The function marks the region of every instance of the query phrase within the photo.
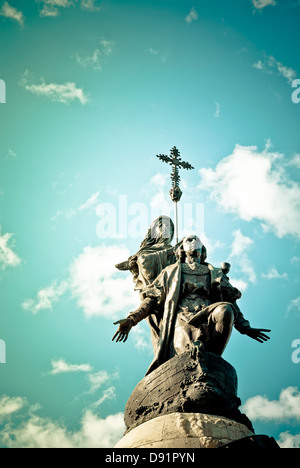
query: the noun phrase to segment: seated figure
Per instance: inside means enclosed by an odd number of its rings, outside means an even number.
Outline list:
[[[204,350],[222,356],[234,326],[240,332],[260,342],[268,341],[269,337],[264,333],[270,330],[252,328],[249,322],[245,319],[236,302],[241,296],[240,291],[231,285],[227,275],[228,269],[228,264],[224,264],[223,268],[216,268],[206,262],[206,249],[195,234],[184,238],[176,250],[177,262],[165,267],[151,284],[145,285],[141,293],[142,305],[135,311],[130,313],[127,318],[114,322],[120,326],[112,339],[118,342],[125,342],[132,327],[137,325],[140,321],[147,318],[151,331],[155,357],[148,370],[148,374],[174,356],[189,351],[194,355]]]

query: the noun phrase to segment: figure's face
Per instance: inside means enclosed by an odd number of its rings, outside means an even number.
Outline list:
[[[163,223],[161,225],[157,224],[157,226],[155,228],[155,237],[158,238],[168,239],[172,237],[171,234],[171,227],[169,222],[163,221]]]
[[[196,251],[200,253],[201,256],[202,251],[202,247],[203,245],[199,238],[195,235],[191,235],[186,237],[185,238],[183,241],[183,248],[185,252],[189,252]]]

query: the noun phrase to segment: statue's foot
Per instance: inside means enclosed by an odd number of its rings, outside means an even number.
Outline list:
[[[200,356],[205,350],[204,344],[200,341],[195,341],[192,343],[191,352],[191,358],[195,360],[197,360]]]

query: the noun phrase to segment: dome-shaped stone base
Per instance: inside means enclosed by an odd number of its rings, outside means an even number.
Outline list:
[[[182,413],[177,412],[157,417],[140,425],[129,432],[119,441],[115,448],[217,448],[234,441],[254,435],[246,426],[235,421],[226,418],[222,416],[216,416],[200,413]]]

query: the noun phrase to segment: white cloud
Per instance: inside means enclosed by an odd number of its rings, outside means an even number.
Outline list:
[[[87,104],[89,100],[87,96],[81,88],[78,88],[74,82],[67,82],[63,84],[49,83],[48,85],[42,77],[40,84],[30,84],[30,73],[26,70],[23,76],[19,83],[25,89],[33,94],[46,97],[53,101],[62,103],[67,104],[77,100],[83,105]]]
[[[220,109],[221,111],[220,105],[216,100],[215,102],[216,108],[214,116],[215,118],[219,118],[220,116]]]
[[[83,10],[87,10],[91,12],[96,11],[100,11],[100,7],[96,6],[95,3],[96,0],[81,0],[81,7]]]
[[[116,399],[116,391],[115,387],[111,386],[104,390],[101,396],[97,401],[92,404],[92,408],[96,408],[103,404],[106,400]]]
[[[95,207],[99,200],[100,192],[98,191],[93,194],[84,202],[76,208],[62,209],[58,209],[55,214],[51,217],[51,221],[53,222],[57,220],[58,218],[62,217],[67,220],[71,220],[73,218],[81,212],[87,211],[90,210]]]
[[[99,71],[102,70],[102,54],[99,49],[96,49],[91,55],[87,55],[83,56],[81,54],[77,53],[75,55],[76,60],[79,65],[86,68],[86,67],[90,67],[94,69]]]
[[[0,400],[0,421],[4,418],[13,414],[21,410],[24,405],[24,401],[22,398],[18,397],[14,397],[2,396]]]
[[[59,15],[59,8],[68,8],[72,6],[73,2],[70,0],[37,0],[38,2],[42,4],[42,8],[40,11],[40,16],[43,17],[55,17]]]
[[[27,409],[27,403],[25,399],[20,397],[11,398],[9,397],[2,397],[0,401],[0,415],[1,421],[0,440],[3,445],[9,448],[111,448],[122,438],[125,427],[122,413],[110,415],[103,419],[94,414],[91,410],[86,410],[83,415],[80,425],[80,429],[74,432],[70,431],[61,423],[55,422],[48,418],[44,418],[34,414],[33,407]],[[23,411],[22,417],[17,417],[16,413],[22,411]],[[5,411],[1,411],[3,407]]]
[[[242,256],[249,247],[253,245],[253,241],[252,239],[248,237],[243,235],[240,230],[237,230],[233,232],[234,239],[231,248],[232,248],[231,253],[231,257],[238,257]]]
[[[256,283],[256,274],[254,268],[253,263],[250,259],[247,252],[253,244],[253,240],[246,236],[244,236],[240,230],[233,231],[233,242],[231,248],[230,258],[234,263],[234,268],[239,268],[241,272],[245,277],[246,280],[252,283]],[[245,291],[247,284],[243,279],[241,280],[235,280],[236,285],[238,281]]]
[[[2,16],[8,18],[17,22],[22,26],[24,23],[24,16],[22,12],[23,11],[18,10],[13,7],[9,5],[7,1],[5,1],[0,11],[0,16]]]
[[[149,53],[156,56],[157,54],[158,56],[158,51],[152,48],[149,48],[148,51]]]
[[[288,432],[283,432],[279,434],[279,438],[277,441],[277,442],[281,448],[300,448],[300,434],[293,435],[289,433],[291,432],[286,431]]]
[[[25,399],[20,397],[11,398],[6,396],[1,398],[0,403],[0,415],[1,419],[0,436],[0,444],[8,448],[112,448],[122,438],[125,428],[123,417],[122,413],[110,415],[103,419],[96,415],[90,410],[85,410],[80,423],[80,427],[78,431],[69,431],[64,424],[60,422],[53,421],[49,418],[41,417],[34,413],[33,407],[29,407]],[[18,414],[22,409],[22,415]],[[1,412],[2,408],[6,409]]]
[[[144,323],[140,323],[138,326],[133,328],[132,331],[132,339],[134,347],[140,352],[141,352],[153,355],[153,348],[151,340],[151,336],[150,331],[148,325]]]
[[[97,0],[35,0],[41,4],[42,8],[40,10],[40,17],[57,17],[60,13],[59,8],[69,8],[76,5],[76,4],[80,4],[81,9],[92,12],[100,11],[100,7],[95,4]]]
[[[262,61],[259,60],[259,61],[253,64],[253,68],[255,68],[259,70],[264,70],[265,68],[265,67]]]
[[[224,159],[213,169],[200,169],[201,181],[199,187],[210,192],[210,196],[223,211],[237,215],[242,219],[249,222],[255,220],[260,221],[264,230],[272,230],[280,238],[290,235],[300,239],[300,187],[289,178],[283,167],[278,165],[278,160],[282,162],[282,154],[269,152],[267,148],[263,152],[259,152],[255,146],[236,146],[232,154]]]
[[[82,424],[81,431],[73,436],[78,446],[87,448],[91,447],[108,448],[113,447],[122,438],[125,428],[123,418],[123,414],[121,413],[109,416],[104,419],[98,417],[90,411],[87,411],[84,415],[81,424]]]
[[[91,196],[86,202],[79,206],[78,210],[80,211],[84,211],[87,210],[92,207],[98,202],[100,194],[99,190],[98,192],[95,193],[91,195]]]
[[[94,393],[104,384],[108,382],[111,378],[107,371],[103,370],[98,372],[89,374],[88,379],[90,384],[90,388],[89,393]]]
[[[22,304],[23,309],[30,311],[35,315],[41,311],[48,310],[52,310],[54,303],[58,302],[59,299],[64,295],[68,288],[68,281],[63,281],[59,282],[54,280],[51,285],[46,287],[42,289],[38,292],[36,300],[32,299],[26,299]]]
[[[289,387],[282,390],[279,397],[279,400],[270,400],[265,396],[258,395],[247,400],[243,406],[243,410],[251,420],[274,421],[278,422],[294,420],[300,421],[300,390],[296,387]]]
[[[53,360],[51,361],[52,369],[50,372],[51,375],[55,375],[64,373],[68,373],[81,372],[87,373],[92,371],[92,367],[88,364],[79,364],[81,365],[71,364],[67,363],[64,359],[60,359],[58,360]]]
[[[296,266],[300,265],[300,257],[295,256],[291,258],[291,264],[295,266]]]
[[[293,82],[296,77],[296,73],[292,68],[285,66],[280,62],[275,59],[274,57],[270,56],[268,62],[269,67],[273,67],[277,69],[278,73],[287,80],[290,85]]]
[[[290,313],[294,313],[299,316],[300,316],[300,296],[295,299],[291,300],[288,306],[287,311],[287,315]]]
[[[192,23],[190,22],[194,21],[198,19],[198,14],[195,8],[193,6],[189,13],[185,18],[185,21],[188,23]]]
[[[170,50],[166,49],[163,52],[162,50],[158,51],[159,50],[154,49],[151,47],[150,47],[145,51],[152,55],[156,57],[162,63],[166,63],[167,59],[167,58],[169,51]]]
[[[123,278],[115,267],[115,264],[119,263],[129,257],[129,253],[127,249],[117,246],[100,246],[98,247],[86,247],[83,251],[72,263],[70,267],[70,288],[72,295],[76,300],[78,305],[82,308],[86,316],[90,317],[95,315],[109,318],[116,317],[122,311],[130,311],[139,305],[138,294],[133,291],[133,285],[131,276],[129,275]]]
[[[0,237],[0,267],[3,271],[6,267],[13,267],[18,266],[21,262],[21,260],[17,254],[13,251],[14,245],[12,241],[13,234],[9,233],[7,233],[1,236]]]
[[[67,374],[74,373],[83,373],[87,374],[87,378],[89,385],[89,390],[84,394],[96,394],[103,385],[110,383],[111,379],[112,380],[119,377],[117,372],[113,374],[109,375],[106,370],[99,371],[97,372],[93,372],[93,368],[88,364],[71,364],[67,363],[64,359],[57,360],[51,360],[52,369],[49,373],[49,375]],[[110,386],[101,391],[101,394],[95,402],[90,405],[90,408],[93,409],[97,408],[107,400],[116,398],[116,389],[114,386]]]
[[[164,213],[164,215],[172,217],[173,208],[171,199],[167,194],[168,190],[166,190],[167,185],[170,176],[168,174],[158,173],[150,179],[149,186],[151,196],[150,201],[151,216],[151,220],[153,220],[157,217]]]
[[[271,267],[268,272],[269,273],[264,274],[263,272],[262,277],[265,279],[270,279],[268,280],[277,279],[281,279],[288,280],[288,275],[289,274],[285,273],[280,274],[275,267]]]
[[[247,282],[241,279],[230,278],[230,283],[240,291],[243,292],[247,289],[248,285]]]
[[[296,167],[296,168],[300,169],[300,154],[296,154],[289,163],[289,165]]]
[[[103,39],[100,42],[101,47],[96,49],[90,54],[83,54],[78,52],[74,55],[79,65],[85,68],[90,67],[98,71],[102,70],[102,67],[106,57],[112,54],[115,43],[111,41]]]
[[[274,70],[277,71],[278,75],[281,76],[286,79],[289,84],[293,82],[296,77],[296,71],[291,68],[284,65],[279,61],[278,61],[272,56],[268,56],[264,62],[260,60],[257,62],[253,64],[253,67],[266,73],[268,73],[272,74]]]
[[[64,280],[60,282],[56,280],[51,283],[51,285],[44,288],[39,291],[36,299],[26,299],[22,304],[23,309],[28,310],[35,314],[43,310],[52,310],[54,304],[68,291],[77,302],[78,306],[82,308],[86,317],[99,316],[110,318],[117,318],[121,312],[128,313],[138,307],[139,303],[138,293],[133,290],[132,276],[128,274],[124,278],[114,265],[129,258],[129,253],[127,249],[119,246],[103,246],[96,247],[86,247],[80,255],[74,259],[69,268],[69,276]]]
[[[268,6],[274,6],[276,5],[276,1],[274,0],[252,0],[253,6],[257,9],[262,9]]]

